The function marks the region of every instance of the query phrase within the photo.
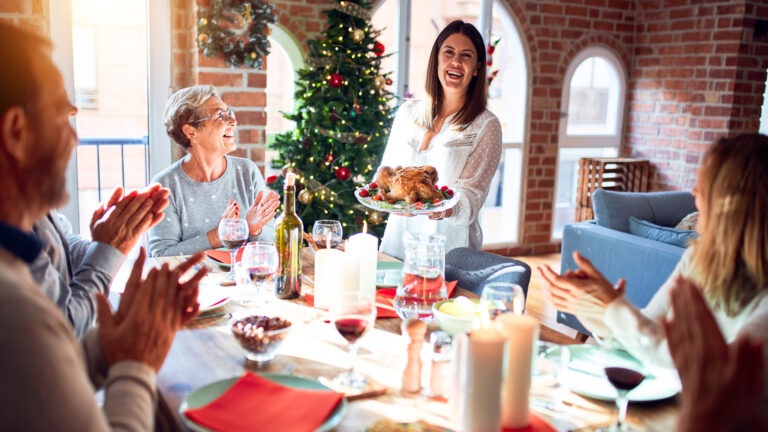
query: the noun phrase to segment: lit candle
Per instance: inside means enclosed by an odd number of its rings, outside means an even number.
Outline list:
[[[370,234],[367,234],[367,223],[364,223],[363,232],[350,236],[347,245],[345,249],[348,254],[357,258],[359,262],[359,288],[361,292],[366,292],[374,297],[376,290],[377,254],[378,248],[378,238]]]
[[[497,317],[495,321],[507,343],[505,357],[506,368],[504,375],[501,398],[502,402],[502,423],[505,428],[521,428],[527,426],[529,422],[529,398],[531,379],[531,372],[534,343],[538,337],[539,323],[533,318],[527,315],[503,314]]]
[[[360,262],[358,257],[349,252],[349,241],[347,241],[345,245],[345,252],[341,261],[341,267],[339,277],[339,284],[336,291],[332,292],[332,299],[335,292],[349,292],[358,290],[360,281]]]
[[[462,431],[474,432],[497,431],[501,430],[501,389],[503,370],[505,339],[499,331],[489,325],[486,319],[483,326],[472,330],[468,337],[465,367],[465,377],[462,416],[460,424]]]

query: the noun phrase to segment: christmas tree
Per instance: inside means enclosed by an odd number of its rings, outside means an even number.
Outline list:
[[[387,87],[392,83],[388,73],[381,73],[381,62],[386,47],[375,39],[381,34],[371,26],[370,2],[362,0],[357,2],[339,1],[335,8],[324,12],[328,20],[328,26],[319,39],[308,41],[309,51],[306,61],[307,67],[299,71],[299,78],[296,82],[295,111],[285,116],[295,122],[295,129],[277,136],[271,148],[279,151],[279,157],[272,162],[273,168],[282,168],[282,175],[268,178],[268,184],[273,189],[281,193],[285,173],[296,172],[301,190],[298,194],[297,212],[302,219],[306,230],[311,232],[314,221],[321,219],[333,219],[341,221],[346,235],[359,232],[366,220],[372,233],[383,234],[385,214],[371,210],[358,203],[354,195],[355,190],[372,179],[383,154],[393,117],[389,103],[392,96]]]

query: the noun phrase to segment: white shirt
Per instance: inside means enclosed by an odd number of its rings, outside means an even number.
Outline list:
[[[402,105],[396,115],[382,161],[381,166],[398,167],[430,165],[438,169],[438,185],[444,185],[461,194],[451,216],[436,222],[435,232],[446,236],[446,251],[459,247],[481,248],[483,236],[477,216],[487,196],[491,181],[500,161],[502,132],[500,123],[496,116],[486,109],[463,131],[451,124],[452,116],[446,119],[442,128],[431,140],[426,150],[419,151],[426,129],[416,124],[415,120],[422,111],[423,101],[411,101]],[[404,257],[403,236],[406,231],[413,233],[426,232],[427,216],[405,217],[390,214],[380,249],[385,253],[400,258]]]

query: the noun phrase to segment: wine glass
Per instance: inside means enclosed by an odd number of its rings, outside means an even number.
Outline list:
[[[629,430],[626,422],[626,418],[628,403],[628,394],[642,383],[646,375],[643,365],[620,347],[616,342],[609,338],[608,340],[603,340],[602,350],[604,371],[607,379],[616,390],[617,396],[615,401],[618,412],[614,424],[608,428],[601,429],[601,432],[626,432]]]
[[[544,408],[553,411],[564,411],[566,407],[563,402],[563,398],[566,388],[563,382],[570,360],[570,351],[567,346],[544,341],[537,341],[535,345],[535,350],[536,356],[533,371],[533,375],[539,379],[545,386],[552,390],[547,392],[548,400],[541,403]]]
[[[263,284],[269,277],[273,276],[277,268],[278,258],[277,250],[272,242],[260,242],[250,242],[245,246],[241,260],[241,265],[247,272],[250,279],[253,283],[255,287],[255,295],[251,295],[246,288],[242,289],[238,301],[242,304],[248,306],[264,304],[261,300],[263,296]]]
[[[321,249],[328,248],[336,248],[341,243],[343,236],[343,230],[340,222],[335,220],[319,220],[314,223],[312,232],[314,241],[317,247]]]
[[[374,323],[376,315],[375,298],[369,293],[364,293],[357,291],[346,291],[337,294],[336,298],[332,299],[330,306],[330,311],[336,330],[348,341],[347,350],[351,356],[351,362],[348,370],[337,375],[333,380],[335,384],[346,387],[361,390],[366,386],[367,378],[354,370],[358,347],[358,340],[364,336]]]
[[[223,245],[230,251],[231,261],[230,271],[223,279],[232,281],[236,280],[235,275],[235,268],[237,251],[247,242],[249,235],[248,225],[246,219],[242,218],[222,218],[219,223],[218,228],[218,235]]]
[[[525,306],[525,294],[521,286],[513,283],[495,282],[486,284],[483,289],[481,296],[481,303],[485,304],[489,310],[490,316],[493,318],[503,313],[507,313],[522,314]]]

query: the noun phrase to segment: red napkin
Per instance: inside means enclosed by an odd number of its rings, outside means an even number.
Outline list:
[[[529,425],[526,427],[513,429],[511,428],[503,428],[503,432],[556,432],[556,429],[548,423],[539,417],[532,413],[529,413]]]
[[[231,258],[229,250],[211,250],[206,250],[204,253],[210,258],[216,261],[226,264],[231,265]],[[244,248],[240,248],[237,253],[236,260],[240,262]]]
[[[310,390],[289,388],[247,371],[241,378],[215,400],[202,407],[185,411],[185,415],[195,422],[205,427],[219,431],[263,431],[304,432],[316,430],[343,398],[342,394],[324,390]]]
[[[376,302],[388,305],[392,305],[396,293],[396,289],[381,289],[377,291],[376,298]],[[377,308],[377,318],[392,318],[398,316],[394,310],[378,307]],[[452,281],[450,282],[446,282],[446,286],[448,297],[450,298],[455,290],[458,281]]]

